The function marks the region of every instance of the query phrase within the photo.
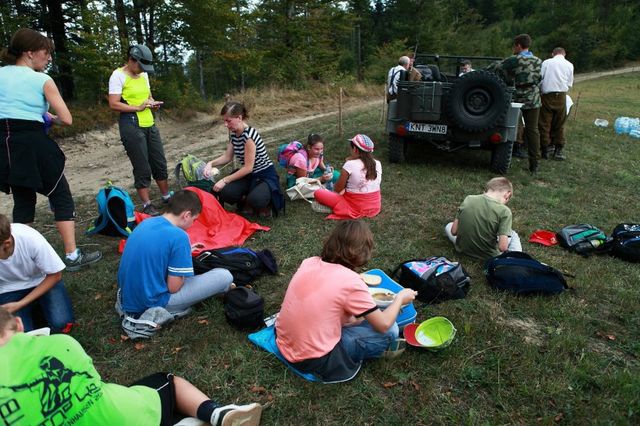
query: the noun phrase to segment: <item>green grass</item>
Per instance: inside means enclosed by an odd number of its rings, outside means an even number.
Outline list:
[[[438,314],[448,317],[459,329],[455,342],[445,351],[435,354],[410,348],[400,359],[370,362],[353,382],[337,385],[309,384],[291,373],[273,357],[253,347],[242,333],[225,324],[220,300],[211,300],[199,306],[194,314],[171,325],[138,351],[130,341],[123,341],[113,307],[118,263],[117,240],[104,237],[82,237],[82,242],[101,245],[106,258],[95,267],[75,274],[65,274],[80,324],[74,334],[94,360],[104,379],[124,384],[158,370],[168,370],[184,376],[221,401],[257,401],[271,404],[264,414],[264,424],[550,424],[561,421],[577,424],[593,423],[636,424],[640,421],[640,332],[639,299],[640,267],[607,256],[583,258],[557,247],[547,248],[525,242],[534,229],[558,230],[566,224],[588,222],[610,232],[618,222],[639,221],[637,203],[639,140],[615,134],[612,127],[616,116],[639,114],[640,75],[631,74],[580,83],[571,92],[575,102],[580,94],[576,120],[573,112],[567,126],[567,162],[542,161],[540,175],[533,179],[526,170],[526,161],[514,160],[509,176],[516,190],[510,205],[514,214],[514,227],[523,239],[524,250],[541,260],[576,276],[568,281],[574,289],[558,296],[519,298],[493,291],[486,284],[480,263],[458,255],[443,234],[443,226],[452,218],[465,195],[482,192],[484,183],[493,176],[488,172],[489,152],[464,151],[453,155],[413,147],[408,164],[389,164],[386,160],[386,146],[378,109],[345,117],[345,137],[338,137],[335,119],[307,123],[301,127],[263,134],[273,152],[278,144],[317,131],[327,138],[326,156],[338,166],[347,154],[346,136],[366,132],[377,142],[376,156],[383,161],[383,211],[376,219],[368,220],[376,238],[376,251],[368,267],[388,270],[406,258],[439,255],[461,261],[474,280],[467,299],[430,306],[417,304],[419,321]],[[320,253],[321,240],[334,226],[302,202],[287,203],[287,216],[265,221],[272,231],[257,234],[246,244],[254,249],[271,248],[279,259],[280,275],[261,278],[254,287],[266,298],[267,315],[278,310],[290,277],[304,258]],[[93,200],[82,200],[78,208],[85,217],[93,213]],[[608,118],[611,127],[602,129],[592,125],[595,118]]]

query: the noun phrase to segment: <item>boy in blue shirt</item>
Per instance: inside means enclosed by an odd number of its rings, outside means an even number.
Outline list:
[[[186,230],[195,222],[203,207],[195,192],[183,190],[175,193],[166,206],[162,216],[147,219],[137,226],[128,239],[123,253],[118,272],[118,281],[121,292],[121,302],[124,312],[136,316],[153,307],[162,307],[174,314],[181,314],[195,304],[214,295],[226,292],[230,288],[233,278],[229,270],[217,268],[200,275],[194,276],[191,253],[192,249]]]

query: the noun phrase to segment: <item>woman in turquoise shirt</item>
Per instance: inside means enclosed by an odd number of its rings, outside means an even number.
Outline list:
[[[76,247],[75,234],[75,207],[68,183],[64,175],[65,157],[58,145],[45,133],[45,120],[61,125],[72,125],[72,117],[53,80],[43,72],[50,62],[53,43],[35,30],[21,29],[14,34],[8,47],[2,51],[1,57],[6,66],[0,68],[0,138],[4,143],[0,144],[0,191],[14,194],[13,223],[33,223],[35,216],[36,192],[46,196],[54,213],[57,228],[62,238],[66,255],[65,261],[68,271],[75,271],[88,264],[97,262],[102,256],[100,252],[84,252]],[[49,104],[57,115],[48,112]]]

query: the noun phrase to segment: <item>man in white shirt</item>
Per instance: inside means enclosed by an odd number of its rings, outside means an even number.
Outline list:
[[[65,264],[46,240],[38,231],[24,224],[10,223],[6,216],[0,214],[0,305],[11,313],[21,318],[26,331],[34,330],[33,309],[39,308],[49,327],[55,332],[68,332],[74,321],[71,303],[62,280],[62,270],[65,269]]]
[[[565,58],[566,52],[562,47],[556,47],[552,53],[552,58],[544,61],[541,67],[542,80],[541,84],[542,102],[538,124],[540,135],[541,154],[543,158],[548,158],[552,153],[555,160],[565,160],[564,147],[566,141],[564,133],[564,126],[568,112],[566,106],[566,96],[573,83],[573,76],[574,66]]]
[[[390,69],[388,73],[387,80],[387,102],[396,99],[397,95],[397,86],[401,76],[402,71],[406,71],[410,68],[411,60],[408,56],[401,56],[398,61],[398,65]]]

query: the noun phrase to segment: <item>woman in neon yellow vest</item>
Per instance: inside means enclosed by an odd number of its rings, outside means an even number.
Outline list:
[[[134,185],[143,204],[143,212],[154,216],[160,214],[150,200],[149,189],[152,177],[156,182],[162,194],[163,202],[167,202],[171,195],[168,188],[168,176],[166,160],[159,131],[155,125],[152,110],[157,110],[163,102],[153,100],[150,88],[148,73],[154,73],[152,52],[145,45],[134,45],[129,48],[128,61],[124,66],[115,70],[112,74],[109,81],[109,105],[111,109],[120,113],[119,126],[121,139],[133,167]]]

